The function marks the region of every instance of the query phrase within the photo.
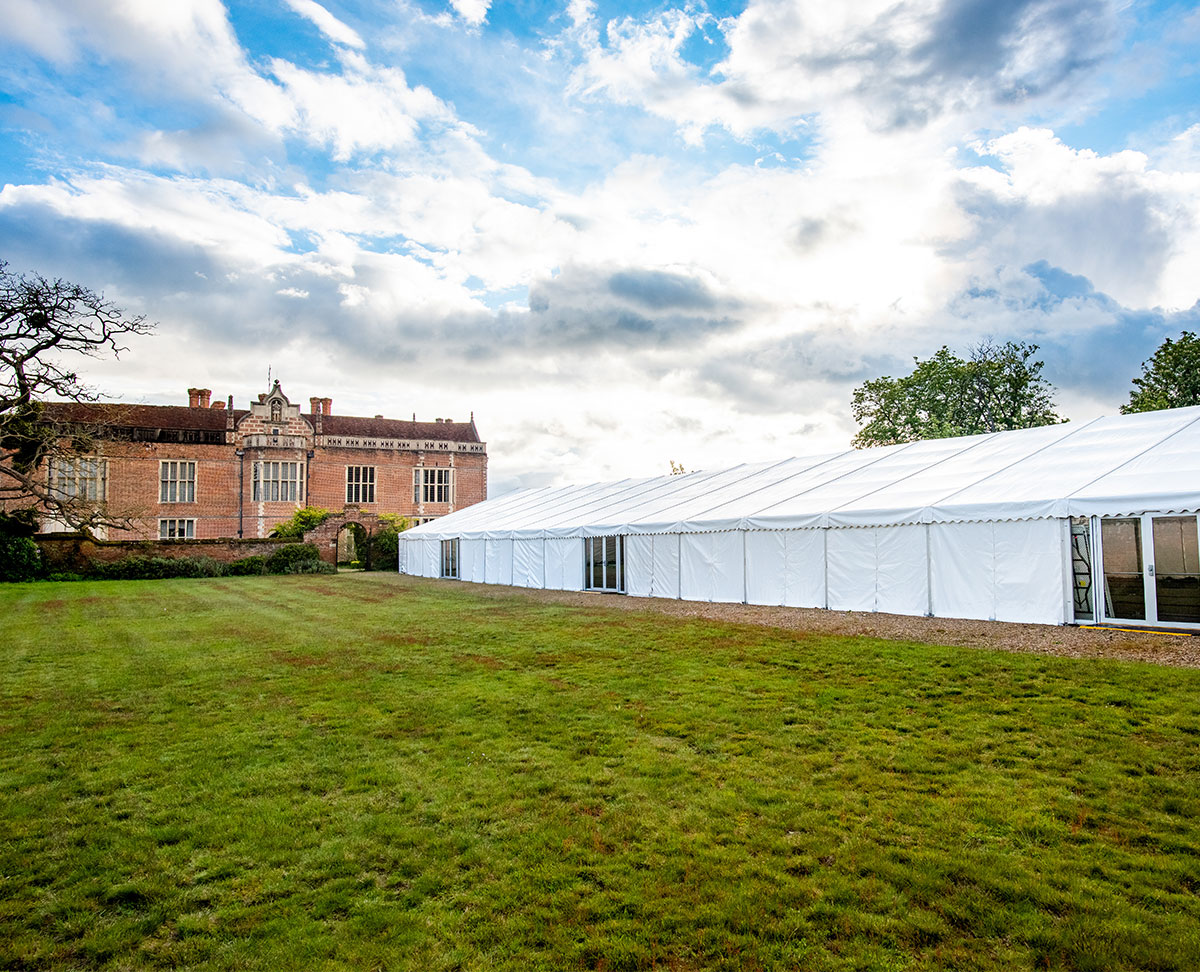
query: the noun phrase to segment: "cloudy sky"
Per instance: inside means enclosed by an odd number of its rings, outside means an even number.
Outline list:
[[[460,0],[0,0],[0,256],[15,270],[71,278],[160,323],[155,336],[84,372],[108,398],[178,404],[193,385],[243,406],[267,384],[268,367],[294,400],[330,395],[338,413],[475,419],[490,448],[492,488],[666,473],[670,458],[696,469],[845,447],[853,434],[849,394],[865,378],[906,372],[914,355],[1012,337],[1040,343],[1062,414],[1079,419],[1117,410],[1144,360],[1165,336],[1200,327],[1200,17],[1195,5],[1120,0],[809,0],[666,4]]]

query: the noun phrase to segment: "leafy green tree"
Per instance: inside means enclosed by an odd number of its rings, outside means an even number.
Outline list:
[[[910,375],[899,378],[887,376],[867,381],[854,390],[851,407],[854,419],[861,427],[852,444],[857,448],[1055,424],[1063,420],[1054,412],[1053,387],[1040,375],[1044,364],[1035,358],[1039,345],[1012,341],[997,345],[989,341],[977,345],[965,361],[944,346],[925,362],[914,357],[915,368]]]
[[[1135,388],[1130,393],[1130,401],[1119,409],[1124,414],[1196,405],[1200,405],[1200,338],[1193,332],[1183,331],[1178,339],[1166,338],[1151,358],[1142,363],[1142,376],[1131,379]]]

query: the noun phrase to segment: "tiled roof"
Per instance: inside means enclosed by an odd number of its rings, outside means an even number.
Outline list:
[[[44,406],[46,417],[54,421],[92,425],[107,425],[130,428],[198,430],[225,430],[227,423],[228,410],[179,406],[78,402],[45,402]],[[234,410],[235,422],[247,414],[245,410]]]
[[[335,415],[321,416],[322,430],[324,435],[416,440],[423,439],[462,442],[480,442],[479,436],[472,422],[417,422],[406,420]],[[303,417],[311,424],[316,425],[316,415],[306,413]]]
[[[54,421],[92,425],[108,425],[129,428],[220,431],[226,429],[227,409],[180,406],[106,403],[48,402],[44,404],[47,417]],[[464,442],[480,442],[479,437],[472,422],[417,422],[406,420],[335,415],[321,416],[323,434],[332,436]],[[248,410],[234,409],[235,424],[248,414]],[[318,418],[310,413],[301,415],[315,428]]]

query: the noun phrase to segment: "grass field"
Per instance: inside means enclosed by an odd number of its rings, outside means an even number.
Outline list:
[[[794,633],[483,595],[470,586],[366,575],[21,585],[0,588],[0,964],[3,969],[1025,969],[1200,969],[1200,672],[1125,663],[1070,660]]]

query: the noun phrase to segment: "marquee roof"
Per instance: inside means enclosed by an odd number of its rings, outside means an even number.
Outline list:
[[[793,529],[829,526],[878,526],[915,523],[1135,514],[1148,511],[1200,511],[1200,408],[1195,407],[1099,418],[1091,421],[826,454],[687,474],[568,486],[525,489],[477,504],[404,533],[405,538],[508,538],[692,532],[743,529]]]

